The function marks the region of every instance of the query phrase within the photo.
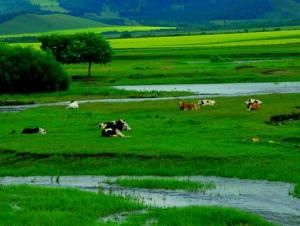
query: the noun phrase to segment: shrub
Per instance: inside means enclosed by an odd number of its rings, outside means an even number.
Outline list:
[[[0,93],[23,93],[44,92],[48,92],[62,90],[66,90],[69,85],[69,80],[67,76],[60,65],[51,54],[29,48],[13,47],[6,45],[0,45]]]

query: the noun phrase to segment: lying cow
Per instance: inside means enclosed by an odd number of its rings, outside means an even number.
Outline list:
[[[66,108],[67,109],[78,109],[79,107],[79,105],[77,101],[71,101]]]
[[[205,99],[203,100],[199,100],[198,104],[201,106],[215,106],[216,102],[217,101],[209,99]]]
[[[131,129],[125,120],[120,119],[116,121],[112,121],[104,123],[99,124],[99,127],[102,128],[102,136],[105,137],[127,137],[120,131],[131,131]]]
[[[45,129],[38,127],[34,128],[27,128],[23,129],[22,134],[47,134],[47,131]]]
[[[199,108],[199,106],[197,104],[193,103],[179,102],[179,108],[181,111],[190,110],[198,110]]]
[[[247,110],[252,111],[259,110],[263,102],[259,100],[255,99],[248,99],[245,103],[247,107]]]

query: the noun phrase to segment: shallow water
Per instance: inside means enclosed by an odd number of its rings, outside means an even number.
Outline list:
[[[151,101],[184,99],[205,98],[217,96],[248,96],[262,94],[285,93],[300,93],[300,82],[282,82],[278,83],[239,83],[217,84],[189,84],[167,85],[152,85],[130,86],[115,86],[114,88],[129,90],[142,91],[187,91],[196,94],[191,96],[174,97],[152,98],[133,98],[111,99],[106,99],[84,100],[78,101],[79,104],[92,103],[118,103]],[[22,110],[36,107],[57,106],[67,106],[70,102],[55,102],[57,103],[34,104],[30,105],[10,106],[0,106],[0,112],[17,112]]]
[[[245,210],[255,213],[274,223],[281,225],[300,226],[300,200],[288,195],[294,189],[294,185],[288,183],[248,180],[233,179],[217,177],[204,177],[200,176],[188,177],[175,177],[179,179],[188,179],[194,181],[208,182],[216,185],[215,189],[199,192],[175,191],[156,189],[141,189],[123,188],[116,185],[111,185],[104,182],[109,181],[113,181],[118,177],[90,176],[65,176],[61,177],[8,177],[0,178],[0,184],[5,185],[26,184],[61,187],[72,187],[95,192],[102,190],[107,193],[117,194],[125,196],[129,195],[142,201],[146,204],[158,207],[169,207],[200,206],[222,206],[239,208]],[[150,178],[148,177],[133,177],[136,178]]]
[[[148,85],[126,86],[115,86],[114,88],[122,89],[126,90],[143,91],[187,91],[192,92],[199,95],[203,94],[208,95],[229,96],[252,95],[262,94],[285,93],[300,93],[300,82],[280,82],[278,83],[238,83],[216,84],[181,84],[175,85],[177,84],[171,85]]]

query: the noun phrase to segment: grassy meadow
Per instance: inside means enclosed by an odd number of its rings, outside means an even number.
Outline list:
[[[75,18],[75,23],[77,19],[81,23],[86,26],[83,28],[66,29],[60,30],[54,30],[47,32],[41,32],[23,33],[11,34],[3,35],[5,34],[0,35],[0,38],[19,37],[37,37],[43,35],[52,35],[50,34],[65,35],[79,33],[91,32],[95,33],[114,32],[122,32],[126,31],[130,32],[135,31],[147,31],[165,29],[176,29],[173,27],[169,27],[147,26],[122,26],[114,25],[114,26],[102,24],[99,22],[93,22],[89,20],[84,21],[84,19],[81,19]],[[48,24],[49,23],[53,22],[53,20],[58,19],[61,17],[65,18],[68,23],[72,18],[71,16],[67,16],[61,15],[58,14],[56,19],[53,15],[47,16],[45,16],[45,21],[46,19]]]
[[[194,226],[222,225],[227,225],[238,226],[242,225],[261,226],[270,226],[274,224],[266,222],[259,217],[255,216],[252,214],[242,212],[237,210],[218,207],[188,207],[186,208],[181,208],[157,209],[152,211],[147,214],[138,216],[133,216],[129,217],[128,222],[125,223],[124,226],[144,225],[149,219],[153,221],[155,226],[187,226],[185,225]]]
[[[180,219],[176,225],[192,225],[198,226],[201,221],[203,225],[238,225],[245,224],[253,226],[273,225],[252,214],[228,208],[210,207],[200,207],[161,209],[149,209],[141,204],[128,199],[109,195],[89,193],[73,189],[66,189],[48,188],[24,186],[9,186],[7,187],[0,187],[0,209],[0,226],[6,226],[10,225],[19,226],[28,226],[45,225],[50,226],[63,225],[86,226],[100,225],[103,226],[117,226],[115,225],[130,226],[143,225],[148,221],[155,219],[156,225],[175,225],[174,222],[166,219],[174,219],[180,215]],[[129,216],[124,222],[116,222],[106,221],[105,217],[124,212],[129,212]],[[130,211],[144,210],[147,212],[130,216]]]
[[[248,97],[216,97],[216,107],[202,107],[199,111],[181,112],[178,108],[178,100],[158,101],[146,101],[138,103],[106,103],[84,104],[77,110],[66,110],[64,106],[34,108],[15,113],[0,113],[0,176],[61,175],[154,175],[165,176],[198,175],[220,176],[290,182],[297,184],[294,195],[300,197],[300,121],[290,121],[277,125],[268,123],[272,115],[300,112],[300,94],[251,96],[260,99],[265,103],[258,112],[247,112],[244,102]],[[12,100],[41,103],[88,99],[158,97],[191,95],[187,92],[141,92],[118,90],[111,87],[116,85],[171,84],[222,83],[300,81],[300,30],[287,31],[169,37],[128,39],[110,39],[114,52],[113,62],[106,65],[93,65],[91,81],[86,81],[87,65],[83,64],[62,65],[72,80],[69,91],[52,93],[18,94],[0,94],[0,103]],[[101,217],[120,212],[146,208],[141,204],[126,199],[66,189],[52,189],[23,186],[13,187],[0,187],[0,225],[45,225],[116,225],[99,221]],[[145,214],[129,217],[123,225],[145,224],[148,220],[155,219],[158,225],[174,225],[175,215],[177,225],[199,225],[199,219],[206,225],[271,225],[257,217],[240,211],[215,207],[190,207],[175,209],[151,209]],[[134,130],[124,133],[131,137],[111,139],[102,138],[98,123],[118,119],[124,118]],[[154,181],[119,181],[126,186],[150,187],[154,184],[167,189],[189,189],[194,186],[175,182]],[[114,30],[123,31],[138,28],[136,27],[100,27],[86,29],[62,31],[58,34],[68,34],[76,32],[102,32]],[[21,135],[22,128],[39,126],[48,130],[48,135]],[[138,27],[144,30],[155,29],[150,27]],[[39,48],[40,43],[34,43],[33,48]],[[27,46],[32,44],[24,43],[15,45]]]
[[[166,101],[134,103],[107,103],[82,105],[79,110],[71,111],[66,110],[62,107],[47,107],[30,109],[19,113],[0,114],[1,158],[0,175],[45,175],[96,174],[118,175],[122,174],[135,175],[214,175],[254,179],[265,179],[300,183],[299,126],[299,121],[285,123],[281,126],[267,123],[271,116],[279,114],[287,114],[293,112],[299,112],[299,94],[290,95],[275,95],[259,96],[265,103],[262,109],[257,112],[246,111],[244,105],[245,97],[216,98],[217,106],[212,108],[203,108],[199,111],[187,112],[180,112],[177,106],[178,101]],[[134,131],[125,134],[132,137],[124,139],[106,139],[101,137],[97,123],[118,119],[125,118]],[[48,130],[48,134],[44,136],[27,136],[20,133],[22,128],[39,126]],[[253,142],[253,138],[258,138],[260,142]]]

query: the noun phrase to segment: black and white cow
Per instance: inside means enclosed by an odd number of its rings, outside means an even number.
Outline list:
[[[120,131],[131,131],[131,129],[125,120],[119,119],[119,120],[107,122],[99,124],[99,127],[102,128],[102,136],[105,137],[127,137]]]
[[[199,100],[198,104],[201,106],[215,106],[216,102],[217,101],[209,99],[205,99],[203,100]]]
[[[24,128],[22,132],[22,134],[47,134],[47,131],[45,129],[38,127],[34,128]]]

